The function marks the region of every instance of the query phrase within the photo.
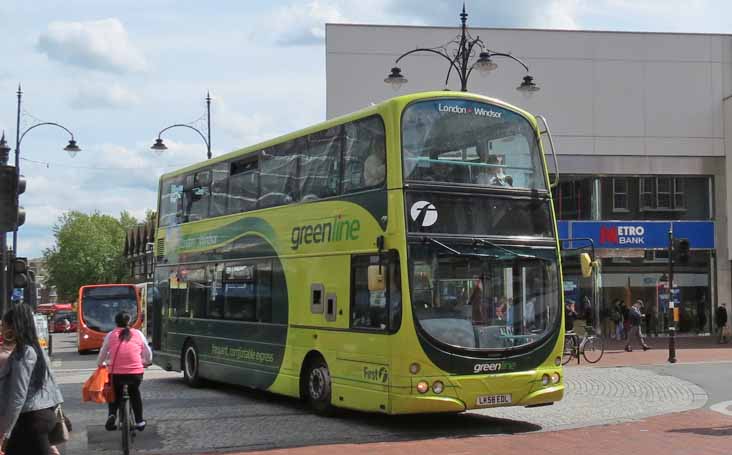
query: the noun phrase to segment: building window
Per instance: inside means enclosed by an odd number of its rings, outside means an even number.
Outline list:
[[[653,177],[644,177],[640,179],[639,183],[640,205],[640,209],[643,210],[653,208],[655,205],[655,195],[656,179]]]
[[[686,199],[684,189],[685,186],[684,183],[685,182],[683,178],[674,178],[674,197],[673,201],[675,209],[680,210],[686,210]]]
[[[613,211],[618,212],[626,212],[629,210],[628,203],[628,178],[613,178]]]
[[[657,182],[657,209],[672,209],[671,196],[672,178],[668,177],[658,177]]]
[[[686,210],[686,201],[684,177],[641,177],[639,180],[639,189],[640,211],[657,211]]]

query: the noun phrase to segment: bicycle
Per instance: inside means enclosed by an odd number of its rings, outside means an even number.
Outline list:
[[[597,363],[602,357],[604,353],[605,345],[604,339],[594,333],[593,327],[587,326],[585,329],[585,334],[581,337],[573,331],[567,331],[565,334],[565,340],[562,358],[562,365],[566,365],[573,357],[577,357],[577,363],[580,364],[580,353],[588,363]]]
[[[122,390],[122,401],[119,408],[119,429],[121,430],[122,442],[123,455],[129,455],[131,446],[133,445],[136,433],[134,414],[132,410],[127,384],[124,384]]]

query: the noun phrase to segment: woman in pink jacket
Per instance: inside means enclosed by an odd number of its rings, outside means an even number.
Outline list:
[[[114,317],[117,328],[107,334],[99,354],[98,361],[99,366],[106,364],[108,369],[115,394],[116,401],[109,404],[109,414],[105,427],[109,432],[116,429],[116,417],[122,395],[123,385],[127,385],[135,420],[136,429],[140,431],[144,430],[146,423],[143,417],[142,399],[139,388],[143,378],[144,368],[150,365],[152,361],[152,354],[145,337],[139,330],[129,327],[130,315],[126,312],[120,312]]]

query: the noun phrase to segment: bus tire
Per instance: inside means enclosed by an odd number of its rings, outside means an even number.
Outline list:
[[[87,355],[91,353],[91,350],[77,350],[78,354],[84,356],[82,355]]]
[[[328,367],[324,360],[319,357],[315,357],[311,362],[307,372],[306,383],[306,394],[307,400],[313,410],[318,414],[326,416],[332,415],[334,409],[331,403],[332,388],[331,383],[331,378]]]
[[[184,374],[184,380],[189,387],[198,388],[203,386],[203,381],[200,375],[199,364],[199,352],[194,342],[190,341],[184,345],[182,356],[182,367]]]

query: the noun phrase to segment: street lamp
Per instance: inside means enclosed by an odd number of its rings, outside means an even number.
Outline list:
[[[167,130],[177,127],[183,127],[191,129],[198,133],[203,140],[207,148],[207,158],[212,159],[211,144],[211,135],[210,112],[210,108],[211,100],[210,93],[207,93],[206,102],[207,107],[206,112],[206,135],[199,129],[189,124],[174,124],[163,129],[158,133],[158,137],[150,148],[155,152],[159,154],[168,149],[161,136]]]
[[[64,151],[68,152],[71,158],[74,158],[81,149],[76,142],[73,133],[67,128],[55,122],[39,122],[30,126],[21,132],[20,128],[20,124],[22,97],[23,92],[19,83],[17,94],[16,136],[15,159],[15,164],[16,172],[20,177],[20,147],[23,140],[27,133],[36,128],[43,126],[53,126],[62,129],[68,133],[70,137],[68,144],[64,147]],[[17,226],[13,233],[13,251],[17,256]]]
[[[475,68],[484,77],[496,69],[498,65],[493,61],[493,57],[502,57],[510,59],[521,65],[528,74],[529,68],[524,62],[508,53],[491,51],[479,37],[473,39],[467,30],[466,24],[468,15],[464,3],[461,15],[461,33],[454,40],[436,48],[419,48],[405,52],[394,61],[397,65],[404,57],[419,52],[435,54],[446,59],[449,63],[445,83],[446,89],[453,69],[457,73],[461,84],[461,91],[466,92],[468,79]],[[390,85],[395,91],[408,82],[398,66],[394,66],[384,82]],[[533,78],[527,74],[516,90],[528,95],[539,90],[538,86],[533,82]],[[481,50],[476,60],[471,63],[477,49]],[[457,49],[449,51],[447,47],[451,45],[457,45]]]

